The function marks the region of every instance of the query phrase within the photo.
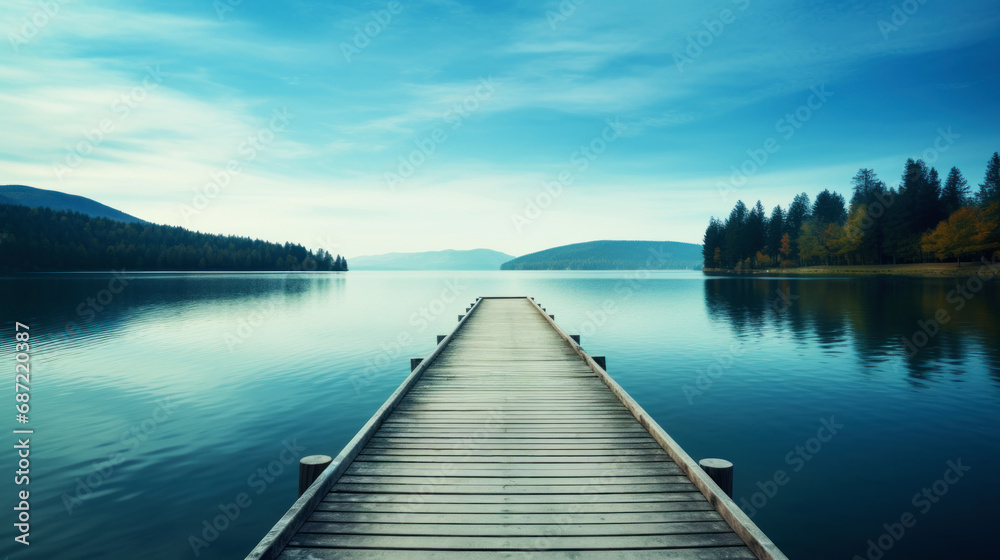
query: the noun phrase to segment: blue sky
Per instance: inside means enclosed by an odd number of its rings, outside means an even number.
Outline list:
[[[0,10],[0,115],[6,131],[0,138],[0,183],[24,184],[87,196],[151,221],[320,247],[347,255],[486,247],[518,255],[566,243],[600,239],[649,239],[699,242],[709,216],[726,216],[736,200],[786,206],[795,194],[829,188],[847,194],[856,169],[870,166],[894,186],[908,157],[926,157],[943,173],[957,165],[973,185],[982,180],[987,158],[1000,148],[1000,6],[995,1],[853,2],[730,0],[703,2],[568,0],[561,2],[460,2],[451,0],[348,2],[231,0],[107,2],[7,0]]]

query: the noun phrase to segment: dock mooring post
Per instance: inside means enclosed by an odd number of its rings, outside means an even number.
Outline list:
[[[606,358],[605,356],[591,356],[591,357],[600,367],[606,371],[607,371]]]
[[[710,458],[699,460],[699,465],[720,488],[732,499],[733,494],[733,463],[724,459]]]
[[[332,457],[324,455],[313,455],[300,459],[299,472],[298,496],[301,497],[309,487],[332,462]]]
[[[437,335],[437,344],[440,344],[446,337],[446,335]]]
[[[424,358],[412,358],[411,357],[410,362],[411,371],[415,370],[422,362]]]

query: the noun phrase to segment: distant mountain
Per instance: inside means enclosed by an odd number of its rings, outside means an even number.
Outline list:
[[[10,204],[31,207],[45,207],[58,211],[74,211],[91,217],[102,218],[131,223],[146,223],[140,219],[85,197],[63,193],[58,191],[41,189],[20,185],[1,185],[0,190],[0,204]]]
[[[703,264],[702,245],[676,242],[642,241],[612,241],[606,240],[574,244],[549,249],[519,257],[501,265],[501,270],[631,270],[650,269],[654,270],[675,269],[701,269]]]
[[[379,271],[406,270],[497,270],[501,265],[514,257],[504,253],[486,249],[475,249],[473,250],[451,250],[411,253],[391,253],[380,255],[355,257],[351,259],[351,269],[356,271],[363,270]]]

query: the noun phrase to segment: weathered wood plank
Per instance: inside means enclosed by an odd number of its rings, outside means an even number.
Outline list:
[[[391,535],[457,537],[582,537],[609,536],[637,536],[727,533],[732,530],[720,517],[718,521],[661,523],[643,522],[621,523],[577,523],[568,519],[550,524],[535,523],[525,524],[506,524],[432,523],[409,521],[404,523],[354,522],[321,522],[307,521],[300,530],[300,534],[307,533],[333,535],[373,535],[382,536]]]
[[[452,514],[421,512],[395,513],[347,512],[315,512],[308,521],[324,523],[394,523],[399,524],[420,523],[506,525],[561,524],[621,524],[632,523],[639,524],[650,523],[709,522],[723,521],[716,511],[703,511],[635,512],[613,512],[597,513],[575,512],[506,514],[466,512],[459,514]],[[698,530],[685,532],[710,532]]]
[[[688,482],[676,484],[661,483],[647,484],[597,484],[545,486],[506,485],[500,484],[463,485],[449,484],[418,484],[343,483],[339,482],[333,487],[333,491],[376,493],[450,494],[587,494],[651,492],[689,492],[696,489],[692,483]]]
[[[428,550],[333,548],[307,548],[287,547],[281,556],[281,560],[537,560],[542,554],[546,560],[622,560],[623,554],[621,550],[579,550],[509,551],[505,550],[475,551],[464,550],[460,551]],[[756,558],[745,546],[728,547],[672,549],[629,550],[626,557],[630,560],[752,560]]]
[[[446,460],[451,463],[484,463],[507,464],[560,463],[580,463],[602,467],[613,468],[630,463],[645,463],[672,462],[669,458],[659,454],[648,456],[621,456],[614,460],[599,461],[585,456],[550,456],[513,454],[500,456],[465,456],[459,455],[447,456],[438,454],[400,456],[392,455],[365,455],[362,460],[370,462],[392,462],[425,463],[439,464]]]
[[[648,512],[704,512],[708,517],[718,515],[705,500],[699,498],[700,494],[689,496],[687,500],[642,502],[638,501],[606,502],[592,501],[584,503],[479,503],[472,504],[423,502],[418,504],[407,502],[389,502],[323,501],[315,512],[419,513],[424,514],[446,514],[450,513],[482,515],[487,514],[558,514],[562,516],[568,513],[625,513],[637,515],[643,515]],[[673,496],[684,497],[680,492]]]
[[[724,533],[671,535],[573,536],[520,537],[515,536],[495,537],[369,535],[344,535],[297,533],[290,542],[290,546],[366,548],[405,548],[423,550],[455,549],[460,550],[572,550],[581,549],[618,550],[734,546],[743,544],[738,536],[731,531]]]
[[[323,502],[376,503],[415,504],[475,504],[479,505],[502,504],[582,504],[671,502],[676,501],[709,504],[697,490],[686,492],[645,492],[641,493],[627,492],[600,494],[553,494],[549,495],[483,494],[478,495],[444,494],[378,493],[329,492]]]
[[[324,482],[324,495],[296,505],[284,525],[279,524],[248,559],[322,560],[330,558],[464,560],[529,559],[541,554],[550,559],[652,558],[718,560],[744,560],[755,557],[744,539],[753,532],[734,533],[733,517],[716,509],[686,465],[675,464],[675,455],[635,407],[578,346],[529,298],[480,298],[430,356],[422,360],[408,383],[350,452],[348,461]]]
[[[356,461],[346,470],[345,475],[438,476],[443,472],[451,476],[551,476],[556,473],[563,477],[619,475],[669,475],[682,476],[681,470],[671,462],[665,462],[630,464],[611,464],[604,468],[585,463],[567,465],[563,464],[491,464],[487,463],[459,464],[417,465]]]

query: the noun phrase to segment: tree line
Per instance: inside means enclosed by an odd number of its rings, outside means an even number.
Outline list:
[[[80,213],[14,205],[0,205],[0,270],[8,272],[59,271],[105,271],[114,269],[172,271],[348,271],[346,258],[319,249],[315,253],[298,244],[278,244],[245,237],[216,235],[190,231],[180,227],[143,223],[129,223],[88,216]]]
[[[824,189],[812,202],[806,192],[795,196],[786,209],[778,205],[767,215],[760,201],[751,209],[739,200],[725,221],[712,217],[704,234],[703,255],[705,268],[741,271],[766,268],[817,265],[896,264],[970,258],[1000,253],[1000,154],[994,153],[988,162],[984,180],[974,195],[959,168],[952,167],[943,183],[937,170],[921,160],[907,159],[900,182],[896,187],[888,187],[872,169],[862,167],[852,179],[853,192],[849,202],[839,193]]]

